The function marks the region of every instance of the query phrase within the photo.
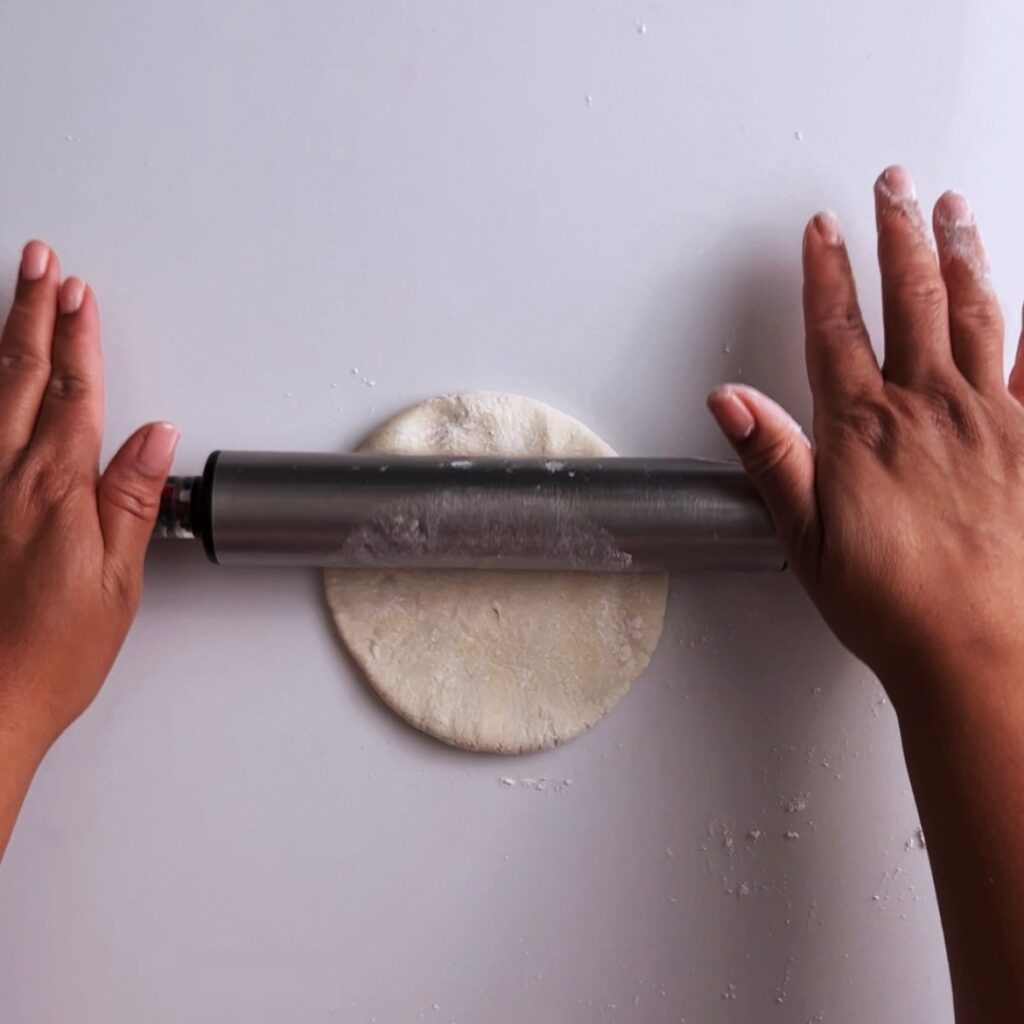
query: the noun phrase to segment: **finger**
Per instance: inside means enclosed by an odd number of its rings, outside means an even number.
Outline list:
[[[115,455],[100,479],[97,490],[98,513],[106,548],[105,579],[109,591],[134,604],[141,586],[143,560],[158,512],[161,492],[170,470],[180,434],[175,426],[159,422],[143,426],[131,436]]]
[[[58,255],[42,242],[33,240],[24,247],[13,304],[0,338],[0,458],[24,449],[30,440],[50,371],[50,356],[61,271]]]
[[[948,298],[950,336],[953,358],[964,377],[979,390],[993,390],[1002,387],[1002,357],[1004,327],[997,299],[992,288],[988,261],[973,213],[963,195],[950,191],[941,196],[934,209],[933,220],[940,266]]]
[[[1008,378],[1008,390],[1018,401],[1024,404],[1024,310],[1022,310],[1022,328],[1018,340],[1014,363]]]
[[[881,384],[881,375],[860,310],[853,274],[837,217],[828,212],[817,214],[805,228],[803,250],[804,284],[803,293],[807,368],[815,403],[832,403],[850,394],[858,394]]]
[[[950,371],[953,366],[950,345],[946,291],[932,248],[930,236],[919,209],[912,180],[904,167],[890,167],[876,180],[875,191],[879,267],[881,271],[885,344],[884,377],[899,384],[912,385]]]
[[[50,376],[40,408],[32,445],[49,448],[86,465],[97,465],[102,434],[103,404],[102,360],[99,343],[99,315],[95,298],[88,286],[78,278],[70,277],[61,286],[58,298],[58,313],[53,340]]]
[[[808,440],[792,417],[773,401],[752,388],[736,384],[726,384],[712,391],[708,397],[708,405],[719,426],[736,451],[747,473],[768,509],[789,558],[798,568],[802,567],[808,550],[808,540],[817,533],[817,509],[814,485],[814,456]]]

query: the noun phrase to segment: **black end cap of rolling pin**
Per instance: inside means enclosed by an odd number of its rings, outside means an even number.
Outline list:
[[[202,476],[196,480],[197,494],[193,491],[193,533],[200,538],[209,561],[215,564],[219,564],[213,537],[212,518],[213,478],[221,451],[212,452],[206,462]]]

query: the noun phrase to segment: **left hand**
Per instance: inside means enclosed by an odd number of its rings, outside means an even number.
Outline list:
[[[143,560],[179,435],[171,424],[154,423],[141,428],[128,439],[101,476],[98,466],[103,428],[102,366],[97,302],[90,288],[77,277],[62,281],[59,258],[48,246],[34,240],[25,247],[13,305],[0,338],[0,733],[17,736],[38,757],[96,696],[125,638],[140,598]]]

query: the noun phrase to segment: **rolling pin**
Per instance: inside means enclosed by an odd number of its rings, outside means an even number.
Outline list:
[[[155,537],[202,543],[209,560],[222,565],[274,565],[411,569],[494,569],[604,571],[755,571],[784,569],[784,558],[767,511],[740,468],[734,464],[691,459],[642,458],[500,458],[217,451],[210,455],[202,475],[169,477],[164,487]]]

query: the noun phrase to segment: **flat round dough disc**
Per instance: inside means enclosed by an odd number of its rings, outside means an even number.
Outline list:
[[[458,570],[418,571],[329,569],[326,573],[326,596],[343,641],[381,698],[413,726],[449,744],[475,751],[518,753],[548,748],[573,737],[594,724],[617,703],[648,664],[662,631],[668,581],[664,574]],[[608,457],[616,453],[584,425],[543,404],[517,395],[481,392],[435,398],[402,412],[376,430],[359,451],[402,454]]]

